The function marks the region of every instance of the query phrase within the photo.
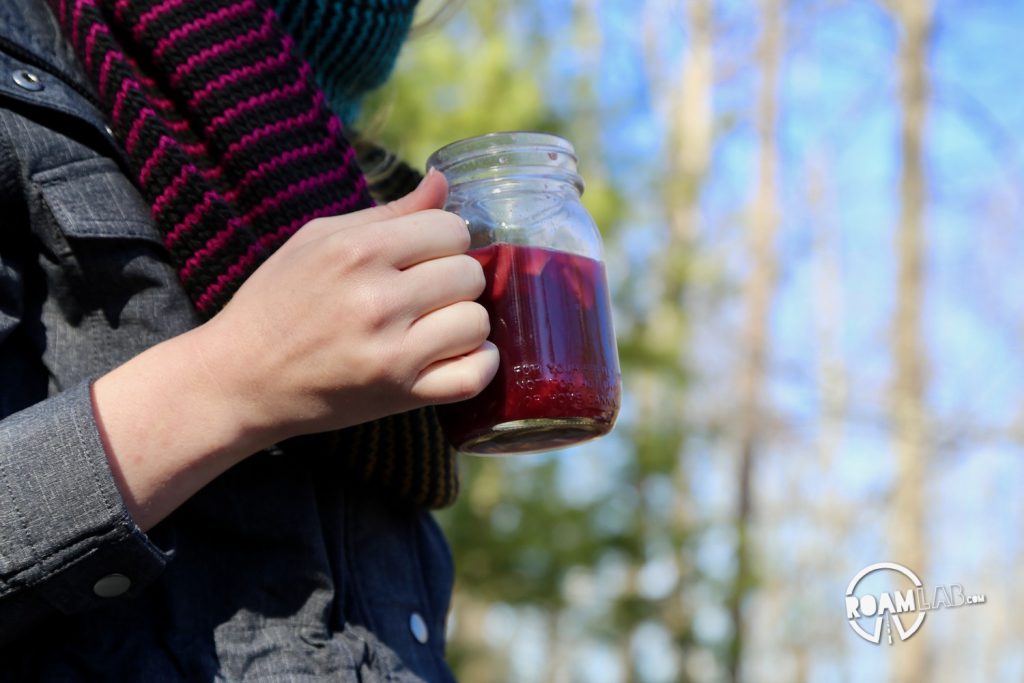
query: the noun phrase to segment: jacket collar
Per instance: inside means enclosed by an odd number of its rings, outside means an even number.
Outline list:
[[[94,88],[88,80],[72,49],[64,39],[46,0],[0,0],[0,107],[5,99],[13,100],[31,107],[40,107],[84,121],[98,133],[117,158],[123,160],[123,153],[114,141],[105,116],[100,109]],[[24,81],[24,72],[30,72],[43,87],[37,88],[26,88],[17,81]]]
[[[3,0],[0,4],[0,49],[17,59],[48,71],[77,88],[92,89],[71,47],[64,39],[46,0]]]

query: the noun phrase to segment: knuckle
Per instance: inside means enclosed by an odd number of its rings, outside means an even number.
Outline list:
[[[476,366],[464,367],[458,374],[455,386],[455,391],[459,400],[467,400],[479,394],[486,387],[485,376],[482,370]]]
[[[383,350],[379,344],[373,348],[357,346],[349,351],[352,362],[352,379],[359,383],[369,384],[374,381],[381,375],[382,355]]]
[[[403,217],[409,213],[404,207],[404,203],[401,198],[387,202],[382,205],[378,205],[374,210],[379,216],[379,220],[389,220]]]
[[[475,317],[475,326],[476,334],[474,338],[481,343],[489,336],[491,328],[489,315],[486,309],[481,305],[475,302],[470,302],[469,305]]]
[[[367,267],[378,259],[380,247],[376,242],[363,235],[347,235],[341,232],[335,243],[335,250],[339,263],[347,270],[357,270]]]
[[[372,346],[368,347],[360,360],[362,364],[361,368],[363,373],[374,383],[383,382],[387,385],[401,385],[402,367],[400,363],[401,355],[397,344],[387,339],[379,339]]]
[[[371,287],[363,287],[362,295],[359,299],[361,311],[368,328],[374,331],[380,331],[389,325],[395,317],[397,307],[397,298],[394,293],[393,289],[379,286]]]
[[[471,256],[463,253],[446,257],[441,263],[444,273],[446,285],[463,300],[473,300],[479,297],[486,287],[486,279],[482,268],[477,260]]]
[[[436,224],[439,229],[444,229],[450,232],[453,240],[463,252],[469,249],[471,242],[471,235],[467,223],[463,218],[452,212],[439,209],[432,209],[427,211],[431,222]]]
[[[459,246],[462,251],[467,251],[470,249],[472,241],[472,236],[467,223],[463,219],[456,217],[458,222],[455,228],[459,242],[458,241]]]
[[[486,277],[482,265],[474,257],[467,255],[462,255],[466,262],[465,266],[468,271],[466,277],[470,287],[470,291],[474,299],[482,295],[486,288]]]

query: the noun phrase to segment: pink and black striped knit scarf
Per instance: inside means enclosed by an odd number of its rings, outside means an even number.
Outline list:
[[[115,135],[127,155],[137,186],[151,205],[153,216],[189,296],[204,318],[215,314],[254,270],[293,233],[314,218],[345,213],[373,205],[365,181],[339,119],[331,112],[309,66],[299,55],[274,10],[262,0],[48,0],[63,30],[94,83]],[[329,441],[350,472],[378,485],[399,500],[423,507],[440,507],[452,503],[457,495],[457,475],[452,451],[444,441],[432,409],[420,409],[339,432]]]

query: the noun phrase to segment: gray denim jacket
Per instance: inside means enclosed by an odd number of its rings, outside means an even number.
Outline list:
[[[110,472],[90,406],[89,382],[148,347],[197,325],[196,314],[173,273],[146,204],[119,166],[121,160],[76,63],[42,0],[1,0],[0,19],[0,681],[387,681],[452,680],[443,659],[444,631],[453,571],[446,541],[428,513],[388,505],[348,481],[329,456],[314,451],[285,455],[261,452],[222,476],[146,535],[130,519]]]

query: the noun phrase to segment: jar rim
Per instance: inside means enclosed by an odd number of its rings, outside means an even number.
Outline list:
[[[574,163],[578,161],[574,146],[563,137],[550,133],[535,131],[500,131],[464,138],[450,143],[440,148],[429,157],[426,167],[441,170],[445,167],[478,156],[490,155],[509,148],[519,148],[527,146],[539,148],[548,148],[569,155]]]
[[[440,148],[428,158],[426,166],[448,175],[452,173],[462,176],[461,181],[477,180],[497,172],[507,163],[522,164],[537,173],[565,175],[582,193],[582,180],[576,171],[578,160],[574,146],[563,137],[550,133],[535,131],[504,131],[489,133],[457,140]],[[465,177],[467,173],[473,178]]]

